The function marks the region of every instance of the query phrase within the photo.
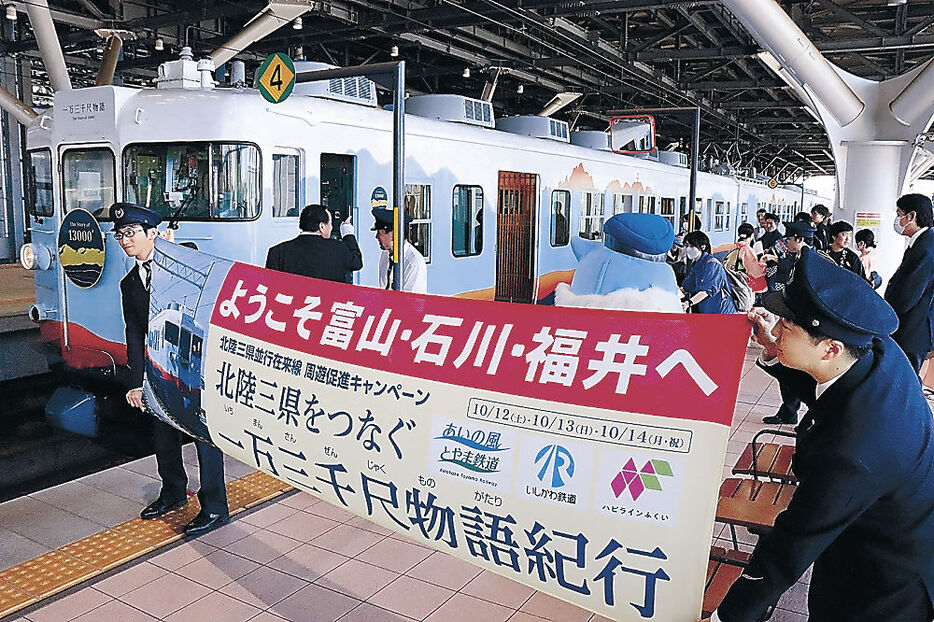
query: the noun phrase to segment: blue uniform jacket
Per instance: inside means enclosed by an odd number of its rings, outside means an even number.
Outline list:
[[[816,383],[809,375],[777,365],[764,368],[771,375],[787,383],[810,408],[798,430],[793,466],[800,483],[787,509],[778,516],[773,530],[762,536],[742,577],[733,586],[717,611],[723,622],[755,621],[814,563],[808,603],[811,620],[928,622],[934,595],[934,435],[931,412],[911,367],[901,350],[890,338],[875,341],[871,350],[815,400]]]
[[[917,238],[914,244],[905,251],[901,264],[890,280],[885,293],[885,300],[894,308],[899,320],[899,328],[893,335],[893,339],[907,352],[926,354],[934,349],[934,229],[929,228]]]
[[[709,296],[696,305],[698,312],[708,314],[731,314],[737,312],[730,291],[730,287],[724,266],[712,255],[704,252],[689,269],[682,286],[691,297],[704,290]]]

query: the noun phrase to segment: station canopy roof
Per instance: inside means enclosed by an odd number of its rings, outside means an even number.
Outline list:
[[[250,73],[269,52],[279,51],[341,66],[405,59],[409,93],[454,93],[478,97],[496,81],[492,97],[497,116],[538,113],[556,93],[572,91],[584,94],[555,115],[578,129],[605,129],[612,112],[644,107],[700,106],[702,110],[702,153],[743,172],[752,168],[783,181],[806,175],[833,174],[833,161],[823,127],[757,55],[763,50],[719,0],[304,0],[312,8],[302,17],[300,30],[289,23],[240,54]],[[149,84],[159,63],[176,57],[187,36],[197,58],[216,48],[266,6],[263,0],[175,0],[152,2],[145,0],[49,0],[75,87],[92,85],[104,47],[96,28],[121,28],[138,36],[126,42],[118,71],[126,84]],[[934,55],[934,2],[923,0],[782,0],[780,4],[830,61],[860,77],[881,80],[908,72]],[[0,54],[33,58],[36,104],[48,99],[49,92],[28,20],[22,14],[12,29],[5,23]],[[659,147],[689,148],[690,119],[660,115],[657,122]]]

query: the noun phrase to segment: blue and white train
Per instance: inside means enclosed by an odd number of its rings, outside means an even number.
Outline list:
[[[175,239],[221,257],[262,265],[269,246],[298,234],[297,215],[304,204],[319,202],[329,206],[339,222],[352,217],[364,256],[364,267],[354,278],[360,285],[377,286],[379,246],[370,234],[370,207],[392,191],[392,113],[377,107],[373,82],[361,77],[298,85],[289,100],[275,106],[246,86],[220,87],[200,78],[195,62],[182,59],[161,66],[156,88],[140,89],[106,86],[56,92],[53,107],[27,127],[29,192],[28,211],[32,219],[31,265],[36,269],[36,304],[32,311],[45,339],[59,348],[68,367],[95,369],[126,361],[118,282],[132,265],[112,236],[107,235],[102,278],[91,288],[80,288],[66,278],[57,257],[56,239],[65,214],[81,208],[94,214],[106,234],[111,228],[110,204],[120,200],[141,203],[180,223]],[[565,122],[545,117],[494,118],[491,103],[452,94],[410,97],[406,104],[405,210],[410,218],[409,237],[428,262],[429,293],[529,303],[549,300],[559,282],[570,282],[576,264],[569,237],[600,238],[604,219],[621,212],[657,213],[675,224],[688,211],[689,173],[683,154],[662,152],[658,161],[610,152],[606,132],[570,132]],[[753,220],[760,206],[789,220],[795,212],[827,200],[793,186],[771,189],[761,181],[702,173],[698,175],[696,212],[715,246],[734,241],[737,224]],[[196,353],[197,327],[186,325],[183,311],[171,321],[178,328],[177,345],[166,309],[166,323],[149,335],[153,355],[169,342],[177,350],[167,371],[181,378]]]

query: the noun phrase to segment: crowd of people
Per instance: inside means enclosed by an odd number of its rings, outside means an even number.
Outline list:
[[[773,530],[761,536],[746,568],[712,616],[713,622],[753,622],[764,619],[783,592],[813,565],[808,598],[809,620],[930,622],[934,615],[934,425],[918,376],[923,361],[934,348],[934,217],[930,197],[909,193],[895,203],[893,229],[908,240],[901,264],[886,284],[884,299],[875,291],[883,285],[875,257],[876,239],[872,229],[856,231],[846,220],[831,221],[828,208],[818,205],[781,226],[777,217],[762,210],[757,213],[758,227],[740,225],[736,243],[721,263],[712,255],[708,236],[682,220],[682,235],[668,256],[681,280],[685,310],[703,313],[746,313],[762,350],[757,364],[777,380],[783,402],[777,413],[764,419],[767,424],[796,424],[802,402],[808,409],[797,428],[793,468],[799,483],[787,509],[777,517]],[[741,308],[739,288],[755,294],[751,309]]]
[[[934,607],[934,422],[917,374],[934,344],[934,212],[930,198],[912,193],[897,199],[893,229],[907,239],[907,249],[882,298],[875,291],[883,282],[875,267],[875,237],[870,229],[855,232],[856,250],[852,249],[853,225],[843,221],[831,222],[828,208],[819,205],[782,225],[774,214],[758,212],[758,226],[740,225],[736,244],[721,261],[697,222],[686,219],[668,258],[680,282],[686,311],[719,314],[746,313],[762,351],[757,363],[779,383],[784,404],[768,423],[796,423],[802,402],[809,408],[797,429],[794,470],[799,483],[787,509],[777,517],[773,530],[761,536],[745,570],[712,616],[714,622],[756,621],[763,618],[785,590],[813,565],[808,601],[811,620],[932,622]],[[142,409],[144,347],[158,214],[135,204],[116,204],[114,208],[114,236],[135,263],[121,284],[129,364],[126,401]],[[339,238],[332,235],[331,214],[322,206],[310,205],[301,213],[299,236],[268,249],[266,268],[347,283],[364,262],[350,223],[342,224]],[[186,503],[186,475],[181,463],[181,433],[154,419],[157,461],[163,486],[158,498],[140,513],[143,519],[152,519]],[[427,281],[425,261],[407,240],[397,249],[391,210],[376,210],[372,229],[383,252],[379,265],[379,286],[389,288],[394,276],[392,256],[403,252],[402,289],[425,292]],[[199,535],[228,520],[221,454],[215,447],[198,442],[201,511],[186,528],[186,534]]]

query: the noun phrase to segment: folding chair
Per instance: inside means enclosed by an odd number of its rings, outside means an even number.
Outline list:
[[[732,469],[734,475],[739,474],[752,475],[753,479],[767,478],[778,482],[794,484],[798,482],[792,470],[792,462],[794,451],[794,445],[781,443],[758,443],[759,437],[765,434],[771,434],[788,437],[795,438],[795,433],[782,430],[765,429],[757,433],[746,447]]]

